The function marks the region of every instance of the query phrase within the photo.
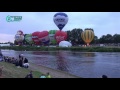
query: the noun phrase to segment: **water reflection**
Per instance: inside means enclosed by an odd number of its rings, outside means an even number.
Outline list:
[[[71,52],[73,53],[68,53],[74,56],[87,57],[95,57],[95,53],[93,52],[80,52],[82,53],[78,52]]]
[[[56,61],[57,65],[57,69],[64,71],[68,71],[66,72],[70,71],[67,69],[69,68],[67,64],[66,59],[65,60],[66,54],[63,52],[58,52],[57,55],[57,63]],[[65,57],[64,58],[64,56],[65,56]]]
[[[83,53],[83,56],[88,57],[95,57],[95,53]]]
[[[42,52],[38,52],[35,51],[31,53],[37,55],[43,55],[51,53],[49,52],[44,51]]]

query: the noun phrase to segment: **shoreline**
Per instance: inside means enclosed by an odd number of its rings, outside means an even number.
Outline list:
[[[8,46],[10,47],[6,46],[2,46],[4,47],[0,47],[2,50],[8,50],[23,51],[71,51],[75,52],[73,51],[84,52],[120,52],[120,47],[109,46],[99,47],[48,47],[42,46],[42,47],[28,46]]]
[[[82,78],[77,76],[76,76],[60,70],[57,70],[50,68],[40,65],[36,65],[36,64],[30,62],[30,66],[29,69],[39,71],[44,74],[46,74],[48,71],[52,77],[53,78]]]

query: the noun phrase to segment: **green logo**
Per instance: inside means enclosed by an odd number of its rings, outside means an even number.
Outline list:
[[[9,22],[16,22],[17,20],[17,22],[22,20],[22,16],[9,16],[9,14],[6,18],[6,21]]]

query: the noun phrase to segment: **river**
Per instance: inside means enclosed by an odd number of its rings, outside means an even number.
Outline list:
[[[26,58],[28,58],[29,61],[34,63],[38,65],[42,65],[53,69],[57,69],[68,72],[68,73],[85,78],[99,78],[104,74],[108,76],[110,78],[120,78],[120,53],[118,52],[113,53],[105,52],[81,52],[63,51],[30,51],[22,51],[6,50],[2,50],[3,55],[8,56],[13,56],[17,58],[19,54],[23,53]]]

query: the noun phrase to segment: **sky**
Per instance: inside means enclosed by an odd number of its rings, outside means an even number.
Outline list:
[[[9,42],[14,42],[14,37],[18,30],[22,30],[24,34],[28,34],[32,33],[36,31],[53,30],[59,30],[58,28],[53,21],[53,16],[58,12],[0,12],[0,42],[6,42],[11,41]],[[93,28],[94,30],[95,35],[99,38],[103,35],[109,34],[113,35],[116,34],[120,34],[120,12],[63,12],[67,14],[69,19],[67,24],[66,25],[63,29],[62,31],[72,30],[72,29],[76,28],[80,28],[84,30],[86,28]],[[22,20],[18,22],[8,22],[7,23],[6,18],[8,15],[13,16],[22,16]]]

